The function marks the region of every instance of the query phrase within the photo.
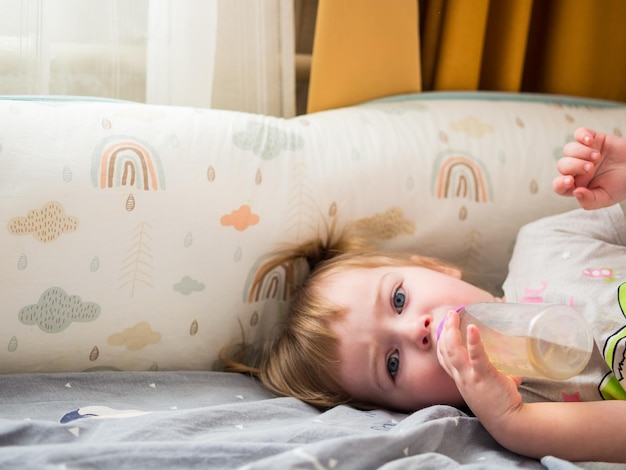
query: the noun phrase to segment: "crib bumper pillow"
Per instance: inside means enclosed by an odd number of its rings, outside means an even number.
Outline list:
[[[434,93],[404,96],[288,119],[236,112],[81,99],[20,98],[0,99],[0,373],[54,371],[214,369],[221,348],[233,342],[258,343],[273,334],[287,310],[288,294],[297,277],[298,267],[284,266],[261,276],[271,250],[313,237],[335,219],[340,226],[353,222],[386,249],[405,249],[450,260],[466,272],[468,280],[497,293],[504,276],[517,229],[529,220],[575,207],[575,202],[552,194],[551,183],[562,147],[579,125],[620,133],[626,132],[626,108],[610,103],[550,96]]]

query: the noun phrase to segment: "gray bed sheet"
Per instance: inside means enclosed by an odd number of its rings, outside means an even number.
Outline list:
[[[611,469],[625,466],[597,463],[570,463],[549,456],[539,461],[522,457],[504,450],[490,437],[477,420],[452,407],[436,406],[408,415],[381,410],[363,411],[346,406],[320,411],[295,399],[274,396],[253,380],[242,375],[211,372],[109,372],[65,374],[24,374],[0,376],[0,468],[113,469],[234,469],[367,469],[450,468],[487,469],[521,468],[526,469]]]

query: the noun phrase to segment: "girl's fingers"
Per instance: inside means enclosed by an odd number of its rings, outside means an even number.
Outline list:
[[[480,337],[480,333],[477,327],[473,325],[468,326],[467,339],[467,347],[470,363],[475,370],[484,371],[490,367],[490,363],[482,341]]]
[[[574,138],[580,143],[588,146],[592,144],[595,137],[596,132],[587,128],[581,127],[576,129],[574,133]]]
[[[554,178],[553,183],[553,188],[556,193],[560,195],[571,195],[571,193],[574,188],[574,177],[567,175],[565,176],[559,176]]]
[[[563,154],[565,158],[570,158],[588,161],[589,162],[597,162],[600,158],[600,152],[595,149],[582,144],[578,142],[568,142],[563,148]]]
[[[567,157],[562,157],[557,163],[557,170],[563,175],[579,176],[580,175],[588,175],[593,174],[595,167],[594,162],[579,158]]]
[[[466,357],[464,357],[461,336],[459,328],[459,321],[458,312],[450,311],[445,320],[443,329],[438,341],[438,358],[440,363],[449,374],[454,370],[458,369],[463,366]]]
[[[581,207],[588,210],[601,208],[615,203],[612,197],[602,189],[591,190],[584,187],[577,187],[572,192],[573,196],[577,199]]]

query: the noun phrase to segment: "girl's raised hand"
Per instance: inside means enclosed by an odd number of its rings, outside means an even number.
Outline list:
[[[609,206],[626,199],[626,139],[612,134],[606,134],[585,128],[578,128],[574,134],[575,141],[565,144],[563,151],[564,156],[557,162],[557,170],[562,174],[553,180],[553,188],[557,194],[576,197],[581,207],[588,209],[596,209]]]
[[[437,345],[437,353],[440,364],[453,379],[466,403],[472,411],[490,431],[493,426],[504,425],[503,421],[510,417],[510,413],[515,413],[522,407],[522,400],[517,388],[522,380],[518,378],[513,378],[499,372],[490,362],[483,346],[478,328],[473,325],[468,325],[467,338],[467,348],[462,343],[461,333],[459,329],[459,314],[454,311],[450,311],[446,320]]]

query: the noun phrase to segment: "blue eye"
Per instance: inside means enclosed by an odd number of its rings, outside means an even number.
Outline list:
[[[393,307],[397,313],[401,313],[405,305],[406,299],[406,295],[402,287],[398,287],[393,293],[392,302]]]
[[[391,354],[387,360],[387,369],[389,373],[392,378],[395,377],[398,372],[400,365],[400,360],[398,352],[396,351],[392,355]]]

